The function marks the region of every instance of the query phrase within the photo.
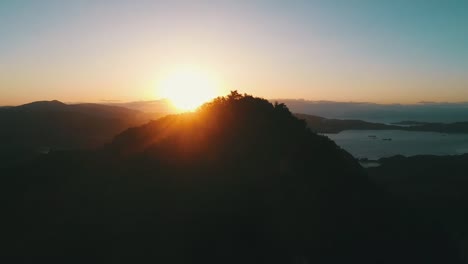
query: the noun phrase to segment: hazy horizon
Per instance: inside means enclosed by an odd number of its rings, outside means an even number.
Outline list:
[[[443,101],[438,102],[434,101],[421,101],[410,103],[384,103],[364,101],[338,101],[322,99],[313,100],[301,98],[264,98],[271,102],[280,101],[278,102],[287,101],[293,101],[310,103],[314,104],[321,103],[356,104],[380,105],[383,106],[392,106],[396,105],[409,106],[446,105],[468,105],[468,101],[455,101],[451,102]],[[69,104],[101,104],[105,105],[120,104],[143,103],[162,102],[169,102],[169,99],[165,98],[161,98],[134,100],[119,100],[105,99],[90,101],[67,101],[61,100],[54,98],[48,98],[46,99],[40,99],[32,101],[27,101],[16,104],[0,104],[0,107],[9,107],[20,106],[26,104],[38,102],[45,102],[58,101],[62,103]],[[227,96],[225,95],[219,95],[222,96]]]

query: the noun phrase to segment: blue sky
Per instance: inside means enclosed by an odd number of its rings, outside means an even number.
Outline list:
[[[0,104],[16,104],[45,99],[58,99],[63,101],[136,100],[157,99],[157,81],[179,65],[190,65],[204,69],[220,79],[225,90],[235,89],[267,98],[301,98],[314,100],[361,101],[388,103],[412,103],[420,101],[468,101],[468,5],[468,1],[395,0],[301,1],[102,1],[5,1],[0,1]]]

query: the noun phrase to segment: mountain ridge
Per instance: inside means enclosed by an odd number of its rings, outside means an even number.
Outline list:
[[[111,141],[112,137],[130,127],[139,125],[159,117],[159,115],[148,114],[134,110],[119,107],[89,104],[68,105],[58,101],[40,101],[14,107],[0,108],[0,123],[3,127],[0,131],[0,166],[32,157],[54,149],[82,149],[97,148]]]

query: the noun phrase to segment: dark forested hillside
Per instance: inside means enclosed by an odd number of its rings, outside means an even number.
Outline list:
[[[464,252],[465,260],[468,260],[468,195],[466,191],[468,190],[468,154],[454,156],[433,156],[425,155],[409,157],[397,156],[389,158],[384,158],[379,160],[380,166],[368,169],[369,174],[375,182],[392,193],[396,197],[404,201],[413,208],[417,208],[437,222],[443,224],[445,230],[449,231],[452,236],[462,243],[460,246]]]
[[[94,151],[55,151],[31,161],[27,165],[8,168],[2,178],[3,195],[8,198],[6,224],[9,228],[4,236],[11,242],[7,248],[10,255],[21,256],[21,260],[58,260],[64,262],[118,262],[193,263],[457,263],[458,251],[436,224],[426,221],[408,208],[395,203],[368,180],[365,172],[353,158],[327,138],[313,133],[282,104],[272,104],[265,100],[233,92],[227,97],[222,97],[204,105],[197,112],[168,116],[121,133],[109,145]]]
[[[81,104],[69,105],[56,101],[41,101],[14,107],[0,108],[0,165],[23,159],[34,156],[38,153],[45,153],[55,149],[78,149],[95,148],[111,141],[114,136],[131,126],[140,125],[147,122],[156,116],[125,108],[93,104]]]

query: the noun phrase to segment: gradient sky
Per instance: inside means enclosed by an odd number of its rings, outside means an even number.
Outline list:
[[[106,0],[47,1],[1,0],[0,5],[0,105],[19,104],[37,100],[57,99],[67,102],[113,100],[133,101],[157,99],[155,91],[158,80],[180,65],[191,65],[202,68],[220,80],[225,91],[234,89],[266,98],[300,98],[313,100],[360,101],[387,103],[412,103],[422,101],[468,101],[468,1],[432,0],[387,0],[297,1],[293,0],[171,1]]]

